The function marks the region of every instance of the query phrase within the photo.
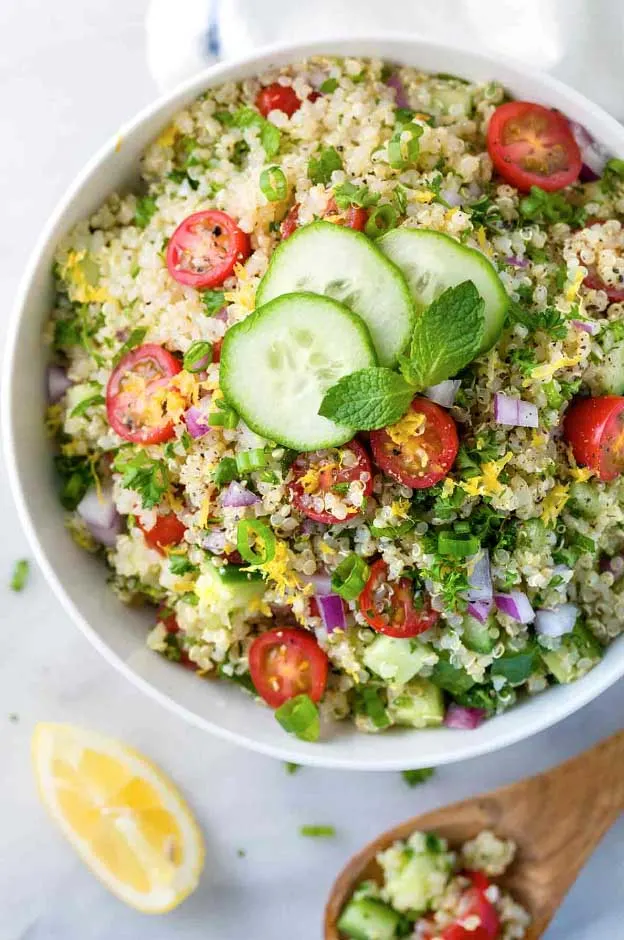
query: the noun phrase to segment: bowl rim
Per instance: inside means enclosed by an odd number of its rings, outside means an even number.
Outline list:
[[[559,80],[508,57],[498,57],[454,43],[435,42],[413,33],[380,32],[346,37],[334,36],[307,42],[280,43],[262,46],[251,53],[209,66],[165,93],[158,95],[121,126],[120,130],[96,150],[58,200],[32,250],[17,291],[7,326],[0,398],[0,419],[3,448],[9,483],[20,521],[36,561],[61,605],[99,653],[138,688],[186,721],[227,741],[278,759],[327,768],[376,771],[394,771],[406,768],[406,757],[383,758],[380,762],[348,758],[348,742],[343,756],[321,746],[317,751],[284,734],[284,744],[259,741],[245,732],[233,731],[196,713],[141,676],[110,647],[97,629],[91,625],[67,593],[38,537],[38,525],[29,508],[16,451],[17,428],[13,421],[13,384],[14,362],[19,344],[19,328],[26,311],[25,302],[42,262],[42,258],[63,216],[93,174],[119,148],[123,138],[157,115],[222,81],[239,69],[258,71],[269,66],[273,58],[292,63],[311,55],[372,56],[372,52],[357,51],[360,46],[374,47],[376,43],[404,49],[408,44],[446,57],[454,53],[488,69],[493,78],[501,71],[538,84],[547,96],[561,97],[583,110],[591,110],[606,136],[619,140],[624,155],[624,128],[602,108]],[[439,765],[467,759],[498,750],[545,730],[592,701],[624,675],[624,646],[621,638],[600,665],[574,684],[576,695],[552,700],[549,708],[531,708],[532,698],[523,704],[523,719],[511,727],[497,728],[497,718],[487,724],[492,733],[481,741],[471,743],[470,735],[457,739],[449,753],[429,757],[425,749],[422,754],[423,763]],[[535,697],[541,702],[547,691]],[[392,58],[384,51],[382,58]]]

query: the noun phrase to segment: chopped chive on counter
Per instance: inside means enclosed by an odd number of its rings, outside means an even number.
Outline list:
[[[245,849],[239,848],[237,851],[237,856],[240,858],[245,858],[247,854]]]
[[[424,768],[420,769],[404,770],[401,775],[404,781],[411,787],[418,785],[425,782],[432,777],[435,772],[434,768]]]
[[[286,762],[284,766],[285,770],[288,775],[293,775],[297,773],[301,768],[301,766],[295,763],[291,762]]]
[[[324,825],[302,825],[299,831],[301,835],[305,837],[320,838],[333,837],[337,834],[334,826]]]
[[[22,591],[26,584],[29,572],[29,562],[24,559],[17,561],[15,564],[12,577],[10,583],[11,590],[18,592]]]

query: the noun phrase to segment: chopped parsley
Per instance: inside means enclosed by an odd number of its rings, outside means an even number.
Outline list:
[[[96,476],[93,459],[85,456],[67,456],[57,455],[54,459],[54,464],[61,481],[60,501],[62,506],[69,511],[74,511],[89,488],[96,483]]]
[[[301,766],[295,763],[291,762],[286,762],[284,765],[285,770],[288,775],[293,775],[297,773],[301,768]]]
[[[338,82],[336,78],[331,77],[324,80],[321,85],[319,89],[322,94],[330,94],[334,92],[338,86]]]
[[[312,183],[327,185],[331,180],[332,173],[343,168],[342,160],[337,150],[333,147],[329,147],[320,151],[318,157],[311,157],[308,163],[308,177]]]
[[[406,770],[402,772],[402,777],[409,787],[413,787],[425,782],[433,776],[435,772],[434,768],[424,768],[418,769]]]
[[[28,579],[29,569],[29,562],[24,559],[16,561],[10,583],[10,589],[15,592],[21,592],[24,588]]]
[[[169,487],[169,474],[165,461],[152,459],[143,451],[137,452],[133,449],[122,448],[118,453],[113,464],[115,471],[122,473],[122,486],[136,491],[141,496],[143,507],[149,509],[159,504],[163,496]]]
[[[379,201],[380,195],[376,193],[370,193],[368,187],[364,185],[359,187],[348,181],[340,184],[334,188],[334,199],[339,209],[347,209],[351,206],[356,206],[364,208],[368,208],[374,205]]]
[[[138,327],[133,329],[127,339],[119,349],[113,361],[113,365],[116,365],[125,355],[128,352],[140,345],[143,341],[147,333],[147,327]]]
[[[199,571],[198,567],[191,562],[187,554],[182,552],[171,552],[168,557],[170,570],[173,575],[184,575],[190,573],[195,573]]]
[[[148,225],[150,220],[157,210],[156,200],[150,196],[145,196],[137,199],[135,211],[135,223],[139,228],[144,229]]]
[[[520,200],[519,207],[520,216],[524,219],[542,224],[553,224],[557,222],[564,222],[575,228],[583,227],[586,217],[585,207],[572,205],[566,197],[559,192],[547,192],[536,186],[532,186],[529,194]]]

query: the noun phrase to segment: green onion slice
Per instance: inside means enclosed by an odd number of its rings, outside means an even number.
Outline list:
[[[259,180],[261,191],[270,202],[277,202],[286,198],[288,189],[286,177],[280,166],[272,166],[263,170]]]
[[[237,549],[242,558],[251,565],[262,565],[272,560],[275,556],[276,544],[275,536],[268,525],[258,520],[241,520],[238,525],[237,534]]]

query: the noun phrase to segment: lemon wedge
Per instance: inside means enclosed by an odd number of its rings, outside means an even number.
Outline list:
[[[139,753],[121,743],[95,732],[61,724],[41,723],[36,726],[32,741],[33,760],[40,796],[50,814],[82,859],[113,894],[138,910],[148,913],[163,913],[175,907],[195,889],[203,866],[204,850],[202,835],[187,805],[171,781]]]

